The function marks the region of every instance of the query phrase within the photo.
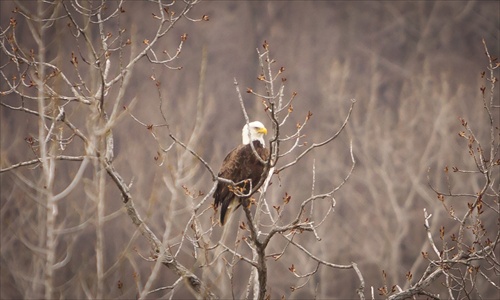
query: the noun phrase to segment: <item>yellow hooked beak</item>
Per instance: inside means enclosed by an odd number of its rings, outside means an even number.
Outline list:
[[[267,129],[264,127],[260,128],[259,129],[258,127],[257,132],[265,135],[267,134]]]

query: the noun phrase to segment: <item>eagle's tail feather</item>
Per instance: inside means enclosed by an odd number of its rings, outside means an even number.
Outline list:
[[[230,203],[223,203],[221,207],[220,218],[221,227],[222,226],[224,226],[229,219],[233,210],[239,206],[239,203],[238,198],[234,197],[233,199],[228,202]]]

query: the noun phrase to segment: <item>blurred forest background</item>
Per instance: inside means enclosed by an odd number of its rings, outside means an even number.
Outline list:
[[[293,132],[295,123],[302,122],[308,111],[313,112],[303,140],[312,143],[324,140],[343,123],[352,98],[358,101],[346,129],[335,142],[314,151],[294,168],[285,170],[275,179],[267,197],[277,204],[287,192],[297,203],[311,194],[313,167],[315,171],[315,192],[323,192],[340,183],[351,168],[349,146],[352,141],[356,167],[348,182],[335,194],[336,207],[318,232],[321,242],[311,234],[300,237],[314,255],[339,264],[357,263],[366,281],[367,291],[383,286],[406,285],[408,272],[421,275],[427,264],[421,253],[430,250],[423,224],[423,208],[432,214],[432,233],[438,236],[440,225],[452,231],[455,226],[428,183],[439,189],[475,193],[482,183],[480,177],[453,173],[447,183],[444,168],[474,169],[466,143],[459,135],[461,117],[468,121],[478,140],[489,138],[487,119],[481,99],[480,87],[486,83],[481,76],[488,63],[481,40],[485,40],[493,56],[500,54],[500,1],[205,1],[194,7],[189,15],[194,18],[209,17],[207,22],[178,21],[169,37],[159,42],[160,48],[175,49],[181,34],[188,34],[180,56],[173,64],[178,70],[149,64],[146,58],[135,66],[122,103],[139,119],[148,124],[165,123],[158,110],[160,98],[171,130],[217,170],[226,154],[240,142],[244,119],[234,84],[235,77],[244,91],[248,87],[258,90],[260,69],[256,50],[266,41],[270,44],[272,56],[285,70],[287,94],[297,93],[287,130]],[[113,129],[115,165],[131,188],[136,207],[150,227],[175,249],[186,226],[192,201],[185,191],[208,193],[212,184],[211,176],[195,158],[180,148],[159,156],[158,144],[146,129],[129,116],[123,116]],[[29,166],[1,173],[1,299],[36,297],[41,289],[33,279],[42,274],[39,231],[45,219],[37,208],[37,194],[29,184],[40,179],[40,168]],[[71,253],[70,259],[55,272],[56,298],[85,298],[95,288],[96,244],[95,204],[91,176],[84,177],[79,186],[60,202],[57,218],[59,260]],[[149,256],[148,247],[124,211],[120,195],[110,179],[106,180],[102,250],[104,271],[102,287],[104,298],[135,298],[138,286],[143,286],[154,265],[139,256]],[[355,290],[359,284],[355,272],[323,268],[299,291],[290,290],[296,279],[287,269],[292,264],[304,274],[314,268],[309,259],[296,260],[294,249],[282,259],[269,262],[269,292],[273,298],[357,298]],[[1,106],[1,168],[36,157],[25,138],[37,135],[37,117]],[[136,44],[153,36],[155,4],[142,1],[124,2],[120,22]],[[46,59],[57,65],[70,65],[71,53],[81,52],[63,24],[50,30]],[[1,27],[7,29],[10,18],[17,18],[16,32],[26,50],[35,47],[29,26],[13,12],[17,4],[12,1],[0,1]],[[259,98],[243,93],[250,120],[260,120],[271,129]],[[67,186],[78,169],[79,163],[66,162],[57,167],[56,191]],[[178,279],[165,267],[153,281],[153,287],[172,284]],[[499,290],[485,283],[476,287],[486,299],[499,296]],[[180,259],[198,273],[190,248],[180,249]],[[242,295],[248,277],[231,281],[236,295]],[[221,297],[231,297],[231,292],[217,290],[215,275],[203,274],[202,279],[214,282],[214,288]],[[18,96],[2,96],[2,102],[15,106],[21,104]],[[84,128],[86,120],[78,119],[79,109],[65,112]],[[165,148],[169,145],[167,129],[159,130],[160,142]],[[206,61],[205,78],[200,92],[200,70],[205,52]],[[228,226],[235,227],[245,214],[239,209]],[[180,288],[173,298],[192,297]],[[494,229],[498,221],[494,214],[486,225]],[[36,2],[22,1],[23,6],[34,7]],[[444,292],[437,281],[434,292]],[[147,296],[158,299],[164,291]],[[2,91],[7,89],[3,77],[0,84]],[[162,84],[158,90],[152,76]],[[495,103],[500,104],[497,89]],[[68,151],[82,146],[76,143]]]

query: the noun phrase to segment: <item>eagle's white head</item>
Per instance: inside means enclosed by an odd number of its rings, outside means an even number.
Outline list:
[[[251,123],[245,125],[242,130],[242,141],[244,145],[249,144],[251,140],[252,141],[259,140],[264,148],[265,146],[264,135],[267,134],[267,130],[262,123],[258,121],[253,121],[255,122],[249,122]]]

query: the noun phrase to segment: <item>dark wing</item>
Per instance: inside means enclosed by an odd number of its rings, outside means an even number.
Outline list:
[[[243,146],[241,145],[229,152],[225,158],[219,171],[218,176],[226,179],[233,180],[237,173],[238,158],[238,154]],[[221,205],[221,209],[225,211],[228,205],[234,196],[234,195],[229,189],[230,184],[218,182],[214,196],[214,204],[215,208]],[[222,223],[222,217],[221,220]]]
[[[242,195],[248,193],[250,187],[255,187],[261,179],[264,168],[264,164],[261,163],[254,154],[250,145],[240,145],[229,153],[224,160],[221,168],[218,174],[219,177],[231,180],[235,183],[237,183],[247,179],[251,179],[251,184],[247,182],[239,184],[238,187],[241,191]],[[221,206],[221,223],[223,226],[226,220],[227,220],[231,210],[235,208],[239,203],[239,199],[233,192],[234,188],[229,183],[219,182],[214,195],[215,200],[214,203],[215,207]],[[254,141],[254,148],[264,161],[268,159],[269,151],[261,145],[259,141]]]

